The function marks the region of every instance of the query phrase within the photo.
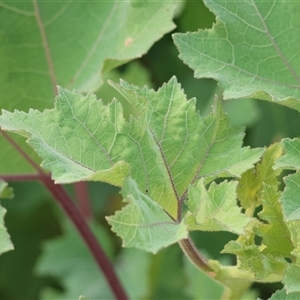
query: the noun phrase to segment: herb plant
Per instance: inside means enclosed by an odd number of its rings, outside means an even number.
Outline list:
[[[92,299],[101,298],[133,299],[163,297],[149,289],[151,257],[144,252],[157,253],[178,243],[185,256],[198,268],[184,261],[189,288],[183,291],[183,299],[257,299],[257,293],[250,288],[253,283],[283,283],[269,299],[297,299],[300,295],[300,266],[299,261],[300,203],[299,199],[300,139],[284,137],[265,147],[243,146],[244,133],[243,120],[235,127],[226,112],[226,99],[237,99],[235,112],[247,120],[242,98],[254,98],[280,104],[300,112],[299,65],[298,44],[299,10],[297,3],[281,1],[243,1],[205,0],[205,5],[217,18],[211,29],[172,34],[173,41],[179,52],[179,58],[194,71],[194,78],[213,78],[220,84],[210,110],[203,114],[197,110],[197,100],[186,95],[179,79],[175,75],[156,89],[134,84],[120,78],[138,71],[141,77],[146,71],[132,63],[133,72],[115,68],[146,53],[154,42],[174,28],[173,18],[184,10],[184,2],[119,2],[46,2],[34,0],[20,3],[0,1],[1,39],[1,104],[3,109],[0,117],[1,135],[1,178],[6,181],[39,180],[52,195],[75,226],[76,230],[60,216],[64,235],[60,240],[49,241],[36,268],[36,273],[62,277],[62,287],[44,290],[41,297],[73,298],[83,294]],[[124,202],[113,214],[105,217],[112,231],[121,238],[123,247],[144,250],[122,250],[113,266],[113,245],[108,234],[92,217],[87,182],[102,182],[119,188]],[[225,261],[210,258],[195,245],[193,238],[197,232],[228,232],[230,237],[220,252],[232,255]],[[1,206],[0,253],[12,250],[13,246],[3,222],[5,210]],[[0,198],[12,197],[12,191],[5,182],[0,181]],[[79,203],[78,207],[64,188],[64,184],[73,184]],[[112,93],[102,81],[105,76],[113,78],[107,82],[120,96],[107,98]],[[217,286],[212,292],[203,291],[206,286],[197,282],[209,282],[208,286]],[[248,99],[247,106],[254,110],[254,100]],[[93,256],[87,254],[78,233]],[[88,274],[85,278],[80,272],[86,265]],[[136,259],[142,274],[133,265]],[[72,273],[75,263],[79,269]],[[227,261],[234,255],[235,261]]]

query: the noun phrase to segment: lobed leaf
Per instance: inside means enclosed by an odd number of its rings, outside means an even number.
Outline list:
[[[128,174],[136,181],[141,191],[147,192],[149,197],[156,202],[174,218],[178,217],[178,206],[186,198],[189,185],[194,183],[199,177],[238,177],[260,159],[263,149],[242,148],[243,133],[241,128],[230,128],[220,103],[216,102],[213,112],[205,118],[201,118],[195,109],[195,100],[187,100],[175,77],[157,91],[151,90],[146,87],[142,89],[124,82],[120,84],[112,84],[136,110],[137,117],[131,117],[128,122],[124,119],[121,105],[115,100],[106,106],[91,93],[85,96],[60,88],[54,109],[43,111],[31,110],[27,113],[16,111],[12,113],[4,111],[0,118],[0,125],[3,129],[18,133],[28,138],[28,142],[43,159],[42,166],[51,171],[56,183],[62,183],[97,179],[121,186],[124,179]]]
[[[181,59],[194,70],[196,78],[212,78],[217,79],[224,90],[224,99],[247,97],[251,97],[280,103],[300,111],[300,76],[300,59],[298,45],[300,41],[298,30],[300,25],[299,12],[299,7],[295,1],[278,1],[272,0],[268,1],[252,0],[233,1],[227,0],[205,0],[205,4],[216,16],[216,23],[211,30],[202,30],[192,33],[177,33],[173,35],[175,43],[179,50]]]

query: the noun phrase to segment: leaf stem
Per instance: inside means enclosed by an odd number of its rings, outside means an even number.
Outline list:
[[[208,261],[207,260],[196,247],[194,243],[190,237],[186,238],[188,239],[184,239],[178,242],[181,248],[186,255],[194,265],[206,273],[211,277],[214,278],[216,274],[214,270],[208,265]]]

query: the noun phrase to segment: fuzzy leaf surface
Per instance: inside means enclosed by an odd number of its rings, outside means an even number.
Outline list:
[[[0,255],[3,253],[14,249],[14,247],[10,239],[10,237],[5,226],[4,222],[4,218],[7,210],[0,205]],[[11,198],[12,196],[12,189],[7,187],[7,183],[3,182],[5,181],[0,180],[0,198]]]
[[[231,128],[222,109],[220,102],[216,102],[212,113],[202,119],[196,111],[194,99],[188,100],[174,77],[157,91],[145,87],[141,89],[123,81],[119,84],[112,84],[135,109],[137,117],[131,117],[128,121],[124,119],[121,104],[114,100],[106,106],[92,94],[84,96],[78,93],[60,89],[54,108],[43,112],[31,110],[27,113],[16,111],[12,113],[4,111],[0,118],[0,125],[3,129],[15,132],[28,138],[28,142],[43,159],[42,166],[51,171],[54,179],[59,183],[73,182],[83,180],[100,180],[122,187],[122,181],[129,174],[136,181],[140,190],[147,193],[150,198],[156,202],[175,219],[178,213],[178,203],[186,198],[189,185],[194,183],[200,177],[220,177],[225,176],[238,177],[260,159],[263,149],[252,149],[242,146],[243,130],[239,127]]]
[[[189,191],[187,204],[190,212],[186,217],[186,223],[190,230],[217,231],[229,231],[238,234],[244,233],[244,229],[252,219],[241,213],[241,208],[237,206],[236,195],[237,182],[232,181],[230,182],[225,181],[219,184],[212,183],[207,191],[206,187],[202,178],[197,185],[190,187]]]
[[[129,203],[122,209],[113,216],[106,218],[111,226],[113,231],[122,238],[124,247],[135,247],[145,251],[156,253],[161,249],[188,237],[188,233],[186,225],[182,222],[180,224],[171,219],[160,206],[139,190],[135,182],[129,177],[125,182],[122,192],[124,197],[124,201]]]
[[[18,109],[26,111],[30,108],[41,109],[52,107],[57,85],[70,89],[74,88],[83,91],[94,90],[100,86],[103,72],[108,70],[146,53],[153,43],[175,27],[172,21],[175,9],[181,3],[177,2],[119,1],[44,1],[40,0],[30,1],[8,1],[0,0],[0,55],[0,107],[9,110]],[[24,161],[17,151],[10,147],[4,139],[0,139],[1,159],[0,173],[8,173],[33,172],[32,167]],[[17,139],[18,144],[37,161],[39,160],[25,143]]]
[[[298,3],[294,1],[277,1],[243,0],[239,1],[221,0],[205,0],[205,4],[216,16],[217,23],[209,30],[202,30],[192,33],[178,33],[174,35],[174,41],[179,50],[181,59],[194,70],[196,78],[212,78],[217,79],[224,90],[224,99],[250,97],[277,102],[288,106],[300,111],[300,57],[299,52],[300,36],[297,31],[300,26],[299,16],[300,10]]]

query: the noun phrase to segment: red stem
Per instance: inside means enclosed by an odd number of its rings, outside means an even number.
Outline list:
[[[88,189],[87,182],[78,182],[74,184],[74,187],[76,195],[78,202],[78,206],[81,213],[85,219],[86,220],[87,220],[91,219],[92,215],[91,209],[90,206],[90,199]]]
[[[54,198],[60,205],[73,223],[83,239],[103,273],[116,299],[128,300],[128,298],[118,278],[117,277],[113,266],[107,257],[97,240],[87,224],[85,220],[69,196],[65,191],[61,185],[56,185],[53,181],[29,156],[10,136],[0,129],[0,132],[3,136],[24,158],[37,172],[35,179],[39,179],[54,197]],[[22,175],[17,175],[13,178],[16,179],[22,180]],[[3,178],[9,179],[10,175],[6,176],[0,176]],[[25,174],[23,180],[28,178]]]
[[[56,185],[53,181],[49,176],[44,176],[41,180],[54,197],[60,204],[75,226],[87,245],[94,257],[98,265],[101,269],[105,275],[108,283],[116,298],[117,299],[127,300],[127,296],[123,288],[114,271],[114,268],[101,247],[86,222],[84,218],[61,185]]]

